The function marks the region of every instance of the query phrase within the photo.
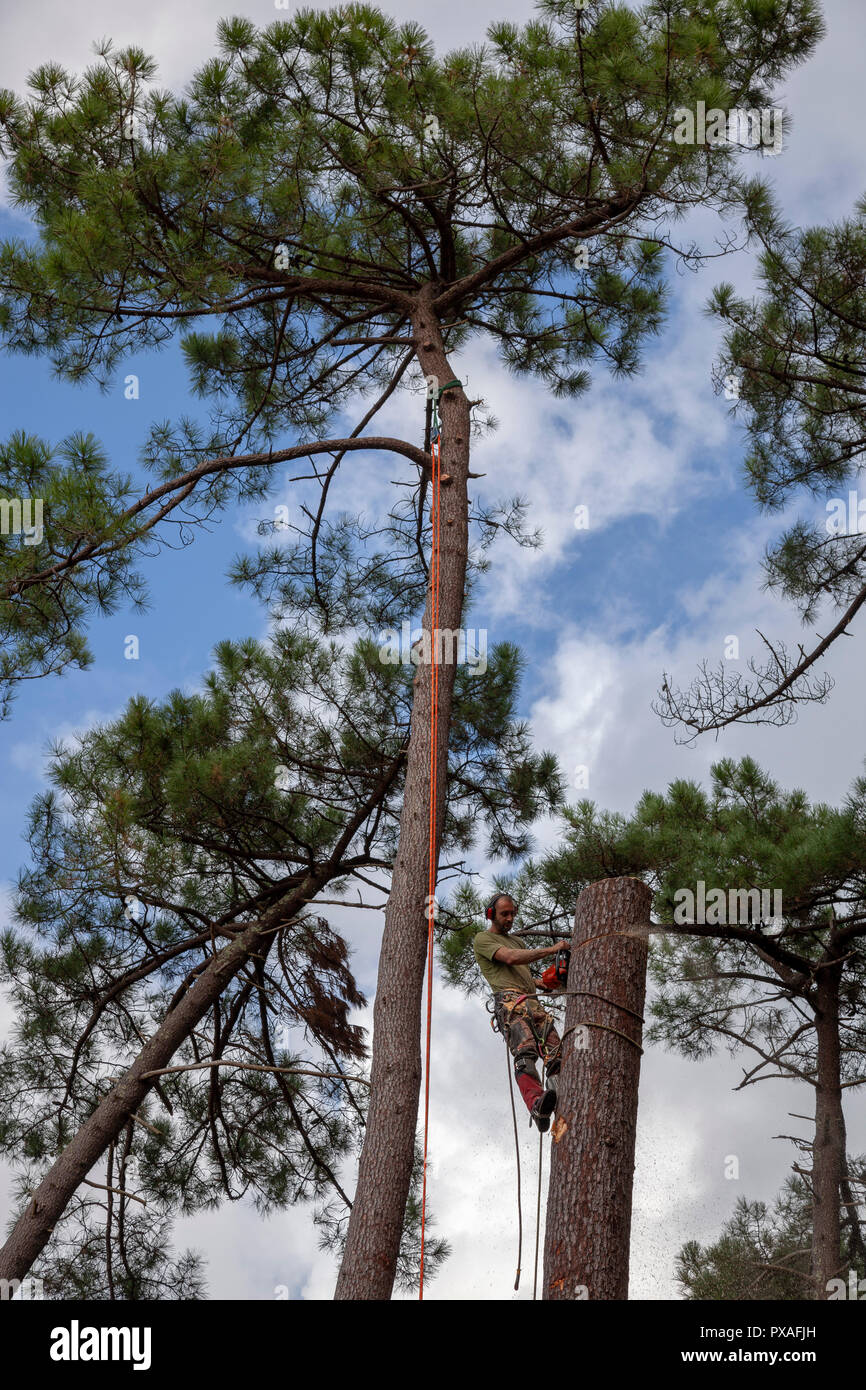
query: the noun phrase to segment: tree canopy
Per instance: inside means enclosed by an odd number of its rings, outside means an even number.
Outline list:
[[[826,501],[822,523],[800,517],[767,550],[764,562],[765,585],[795,605],[804,624],[812,625],[829,608],[832,624],[808,651],[801,642],[796,653],[760,633],[766,653],[749,661],[749,676],[722,665],[713,673],[704,665],[688,690],[674,689],[668,675],[656,706],[666,723],[678,727],[689,739],[736,722],[788,724],[802,703],[825,701],[834,686],[830,674],[816,674],[817,664],[850,626],[866,599],[866,505],[856,490],[866,437],[866,198],[859,198],[853,216],[834,225],[794,228],[786,221],[766,182],[756,179],[744,184],[744,208],[749,235],[758,246],[759,295],[748,301],[727,282],[718,286],[709,305],[711,314],[726,327],[724,350],[716,369],[716,381],[736,382],[734,410],[744,419],[748,448],[744,462],[745,479],[762,511],[779,511],[796,495]]]

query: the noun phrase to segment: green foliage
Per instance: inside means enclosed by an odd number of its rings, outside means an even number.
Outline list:
[[[22,874],[16,912],[22,928],[5,936],[2,974],[16,1008],[15,1040],[5,1048],[0,1089],[0,1141],[6,1154],[45,1166],[78,1127],[223,941],[332,854],[343,830],[361,812],[357,830],[333,863],[332,878],[394,852],[399,776],[385,800],[376,791],[406,738],[395,726],[393,678],[372,668],[365,682],[335,648],[279,633],[271,650],[255,643],[222,644],[202,695],[173,694],[160,706],[137,698],[114,724],[88,732],[75,749],[57,749],[51,771],[55,789],[36,799],[29,822],[34,865]],[[349,1021],[349,1010],[365,1003],[351,974],[345,945],[322,918],[302,914],[271,940],[263,960],[230,983],[209,1017],[176,1053],[176,1065],[216,1056],[236,1064],[166,1076],[142,1107],[131,1141],[143,1192],[160,1212],[190,1212],[248,1194],[262,1212],[340,1191],[334,1170],[355,1148],[364,1111],[341,1073],[366,1055],[362,1029]],[[245,1069],[249,1063],[290,1068],[288,1075]]]
[[[536,868],[551,912],[572,911],[580,889],[603,876],[633,874],[652,886],[654,917],[663,925],[650,936],[649,974],[653,984],[645,1042],[662,1042],[695,1061],[709,1058],[721,1042],[733,1056],[748,1050],[754,1054],[739,1087],[777,1076],[824,1087],[840,1105],[833,1122],[844,1137],[840,1087],[861,1085],[866,1069],[861,1021],[866,989],[866,834],[866,777],[858,778],[842,808],[810,803],[802,790],[785,791],[750,758],[722,759],[712,766],[709,791],[688,780],[672,781],[665,794],[644,791],[631,817],[604,813],[587,801],[566,813],[564,843]],[[802,1297],[787,1273],[770,1281],[758,1266],[795,1249],[788,1236],[760,1205],[742,1203],[722,1238],[709,1252],[690,1242],[681,1255],[681,1278],[693,1297]],[[842,1214],[852,1260],[866,1255],[856,1207],[845,1194]],[[699,883],[705,885],[706,913],[698,915]],[[723,893],[723,913],[712,890]]]
[[[472,940],[475,934],[486,926],[483,916],[484,901],[470,881],[463,881],[446,904],[440,904],[434,932],[438,948],[438,959],[445,981],[462,990],[468,996],[479,995],[485,992],[486,986],[479,973],[472,949]]]
[[[65,1301],[199,1301],[207,1296],[202,1256],[188,1249],[175,1256],[171,1249],[171,1214],[152,1192],[146,1206],[136,1199],[133,1162],[123,1144],[107,1175],[115,1191],[83,1184],[55,1229],[50,1248],[35,1261],[29,1276],[42,1280],[44,1298]],[[23,1175],[17,1180],[18,1208],[26,1205],[33,1176]]]
[[[819,498],[854,475],[862,446],[864,415],[861,384],[866,336],[866,197],[857,201],[854,217],[829,227],[793,228],[785,222],[767,184],[755,179],[744,186],[744,204],[749,233],[759,245],[760,296],[750,301],[738,297],[730,284],[717,287],[709,310],[726,325],[724,356],[718,367],[719,375],[736,371],[741,375],[739,404],[745,416],[751,446],[746,461],[747,477],[761,507],[777,509],[785,505],[793,491],[803,487]],[[824,534],[824,547],[839,550]],[[802,593],[812,588],[804,575]]]
[[[695,1240],[685,1243],[678,1254],[676,1275],[686,1300],[800,1300],[812,1297],[810,1267],[812,1240],[812,1197],[808,1182],[797,1172],[790,1174],[771,1208],[761,1201],[750,1202],[744,1197],[737,1198],[734,1213],[724,1224],[719,1239],[705,1247]],[[842,1220],[851,1237],[847,1260],[839,1275],[847,1281],[849,1268],[861,1279],[864,1275],[864,1254],[859,1232],[846,1215]],[[866,1169],[863,1158],[847,1161],[850,1178],[860,1186]]]
[[[435,932],[442,971],[447,982],[470,996],[488,995],[488,988],[479,972],[472,947],[472,937],[488,926],[483,913],[490,894],[481,895],[470,881],[464,881],[447,903],[441,904]],[[496,875],[495,889],[513,896],[518,910],[512,935],[531,930],[537,934],[527,940],[527,946],[547,945],[569,934],[574,907],[558,911],[553,904],[539,863],[527,858],[514,875]]]
[[[221,642],[200,694],[172,692],[161,704],[135,697],[120,718],[54,750],[50,790],[35,799],[28,819],[32,864],[20,875],[16,922],[0,939],[0,978],[16,1011],[13,1040],[3,1048],[0,1072],[0,1150],[24,1165],[23,1198],[225,940],[322,865],[337,890],[357,871],[389,869],[396,854],[413,671],[380,662],[376,644],[361,638],[351,647],[280,628],[270,644]],[[365,1087],[351,1081],[367,1056],[363,1030],[350,1017],[366,1001],[353,980],[346,944],[312,905],[271,937],[264,953],[230,983],[210,1015],[176,1052],[174,1066],[220,1057],[224,1065],[166,1075],[140,1109],[125,1152],[138,1163],[138,1188],[155,1212],[150,1245],[141,1249],[140,1282],[128,1296],[149,1297],[151,1288],[195,1289],[196,1266],[164,1257],[169,1217],[248,1196],[263,1214],[297,1201],[315,1201],[323,1241],[338,1241],[349,1204],[338,1174],[360,1144],[366,1109]],[[494,852],[518,857],[526,848],[526,827],[562,793],[553,759],[532,753],[526,728],[513,719],[521,662],[508,644],[489,655],[488,679],[462,670],[457,682],[444,846],[469,850],[483,827]],[[106,1287],[101,1253],[74,1283],[74,1261],[61,1254],[77,1234],[86,1239],[97,1214],[83,1209],[57,1245],[53,1276],[60,1288]],[[410,1279],[417,1234],[417,1200],[408,1207],[401,1276]],[[434,1268],[447,1254],[445,1242],[433,1241],[429,1256]]]
[[[823,31],[814,0],[765,6],[711,2],[648,4],[640,17],[621,5],[593,4],[583,15],[564,5],[543,5],[521,34],[512,25],[491,24],[488,47],[458,50],[439,61],[419,24],[397,23],[366,4],[305,12],[258,31],[247,19],[227,19],[217,27],[221,56],[203,64],[182,100],[152,87],[153,61],[139,51],[100,44],[99,61],[78,78],[53,65],[35,72],[28,101],[2,93],[0,124],[13,197],[40,225],[42,247],[7,242],[0,259],[4,332],[11,347],[50,352],[59,370],[75,379],[108,373],[126,351],[164,342],[176,311],[218,315],[223,324],[211,336],[194,330],[184,343],[199,389],[231,387],[267,436],[276,427],[322,428],[326,414],[318,370],[326,375],[331,409],[357,379],[329,345],[350,316],[396,330],[406,319],[399,297],[430,278],[453,285],[518,248],[525,233],[565,225],[606,199],[645,193],[648,228],[656,211],[729,196],[734,154],[722,146],[712,152],[673,144],[672,109],[704,99],[769,103],[772,82],[811,51]],[[564,232],[531,250],[533,279],[526,279],[523,256],[509,255],[487,287],[454,298],[454,311],[493,309],[488,326],[528,342],[507,357],[516,370],[537,370],[557,393],[581,389],[568,364],[607,354],[616,370],[634,370],[639,340],[660,322],[658,242],[644,235],[631,250],[621,233],[594,240],[591,268],[581,274],[566,337],[541,324],[532,291],[545,273],[570,267],[572,238]],[[322,331],[308,332],[316,317],[293,302],[305,279],[322,282],[316,305]],[[277,266],[281,246],[309,276]],[[273,368],[294,358],[306,368],[289,376]],[[435,113],[440,133],[425,135],[425,119]]]
[[[488,43],[437,56],[420,24],[396,22],[368,4],[304,10],[261,29],[240,16],[218,22],[218,55],[205,62],[179,98],[154,86],[156,62],[140,49],[99,42],[94,63],[80,76],[48,62],[31,74],[27,98],[0,91],[0,146],[14,203],[32,217],[39,235],[0,245],[0,340],[11,351],[46,354],[62,377],[108,385],[125,356],[164,346],[178,329],[193,391],[212,404],[208,429],[186,419],[153,423],[140,457],[144,467],[177,484],[167,512],[182,502],[200,522],[230,501],[265,497],[272,480],[274,443],[289,430],[304,442],[322,435],[357,393],[381,392],[365,424],[395,387],[418,347],[407,334],[411,310],[425,285],[453,356],[479,331],[492,335],[510,371],[537,374],[558,397],[585,391],[594,361],[622,376],[638,369],[642,344],[663,323],[666,226],[693,205],[732,206],[739,182],[734,148],[683,147],[672,140],[673,111],[699,101],[769,105],[773,83],[810,53],[823,32],[815,1],[654,0],[640,11],[595,0],[585,10],[550,2],[523,28],[494,22]],[[91,510],[75,499],[87,544],[83,554],[69,545],[66,511],[52,499],[44,553],[62,561],[56,573],[4,539],[0,571],[1,686],[88,661],[82,627],[105,597],[143,598],[127,554],[155,523],[151,512],[122,517],[99,484]],[[312,583],[320,622],[333,604],[352,609],[352,592],[328,593],[330,560],[352,544],[342,523],[323,537],[321,514],[294,553],[237,564],[235,578],[266,584],[283,565],[284,586]],[[520,536],[521,498],[476,514],[483,545],[500,529]],[[389,538],[421,552],[426,478]],[[574,264],[577,245],[590,252],[585,267]],[[323,483],[323,504],[340,456]],[[18,488],[15,462],[2,461]]]
[[[850,1000],[843,1003],[843,1070],[851,1079],[862,1071],[862,1049],[854,1021],[866,984],[858,924],[866,898],[866,841],[863,834],[865,782],[860,778],[842,809],[810,804],[802,791],[785,792],[751,758],[723,759],[712,766],[709,793],[693,782],[674,780],[665,795],[645,791],[630,818],[598,812],[591,802],[567,813],[564,845],[546,859],[542,872],[556,906],[573,905],[581,886],[607,875],[634,874],[652,885],[654,915],[671,928],[651,940],[650,973],[659,989],[650,1009],[654,1020],[646,1035],[649,1041],[662,1040],[693,1059],[709,1056],[721,1035],[735,1052],[745,1042],[763,1045],[781,1069],[798,1076],[814,1067],[814,1042],[797,1035],[785,1046],[792,1020],[791,999],[801,992],[809,996],[810,974],[848,925],[853,939],[844,968]],[[684,888],[696,894],[699,880],[726,893],[742,891],[746,921],[688,929],[690,918],[674,913]],[[748,890],[782,893],[782,923],[761,922],[755,899],[744,899]],[[772,952],[772,960],[759,961],[761,950]]]
[[[366,425],[406,370],[410,313],[425,288],[452,355],[478,330],[492,334],[510,371],[537,374],[558,397],[583,392],[594,361],[629,375],[664,318],[663,254],[669,222],[695,204],[729,207],[736,195],[736,152],[676,145],[671,113],[700,99],[768,106],[774,82],[811,52],[822,30],[814,0],[654,0],[641,12],[594,0],[586,13],[551,2],[524,28],[491,26],[491,47],[456,50],[438,62],[422,29],[362,4],[303,10],[262,30],[240,18],[219,23],[219,56],[203,64],[182,99],[153,87],[154,60],[105,41],[81,78],[51,63],[33,74],[28,101],[0,92],[0,145],[14,202],[34,218],[39,238],[0,246],[0,339],[10,350],[46,354],[63,378],[107,384],[126,354],[164,346],[179,323],[193,389],[212,403],[208,430],[186,419],[153,425],[141,459],[163,481],[223,455],[227,465],[209,474],[198,513],[267,493],[278,434],[315,441],[359,391],[380,390]],[[272,649],[224,643],[202,696],[131,702],[123,718],[55,755],[54,790],[35,803],[29,829],[35,865],[21,877],[18,932],[6,938],[3,969],[19,1009],[19,1029],[0,1083],[0,1141],[39,1164],[60,1148],[107,1087],[106,1071],[124,1063],[232,927],[252,919],[324,860],[335,875],[392,863],[411,693],[409,673],[374,662],[372,643],[356,643],[350,661],[303,630],[297,612]],[[161,1083],[136,1136],[147,1187],[184,1211],[250,1192],[262,1209],[338,1190],[333,1167],[355,1144],[363,1113],[348,1082],[213,1067],[204,1086],[183,1072]],[[527,823],[562,795],[553,758],[530,753],[527,729],[512,718],[518,654],[501,646],[483,676],[458,669],[444,846],[467,850],[483,824],[493,853],[515,859],[528,852]],[[336,1069],[361,1048],[346,1011],[359,998],[338,938],[301,920],[288,923],[263,962],[235,980],[181,1056],[273,1057],[268,1012],[275,999],[287,1007],[295,1031],[288,1066],[313,1046]],[[234,572],[340,632],[361,607],[348,570],[369,539],[359,518],[323,532],[319,518],[288,563],[271,554]],[[393,611],[401,573],[422,587],[426,478],[417,461],[414,512],[391,517],[402,543],[393,572],[379,583],[364,551],[372,623]],[[68,643],[54,635],[34,671],[84,655],[80,627],[94,594],[84,591]],[[520,498],[479,515],[482,546],[498,528],[522,537]],[[122,900],[134,894],[146,909],[141,922],[123,916]],[[591,248],[587,266],[574,268],[575,239]],[[112,549],[100,514],[99,562]],[[289,787],[276,790],[275,765],[285,767]],[[114,583],[134,583],[119,561]],[[313,962],[324,941],[328,964]]]
[[[123,599],[140,609],[145,603],[142,583],[132,566],[140,548],[135,520],[123,514],[124,503],[133,495],[131,478],[111,472],[104,454],[91,435],[70,435],[53,450],[43,440],[18,432],[0,445],[0,486],[4,511],[0,518],[0,718],[5,717],[18,683],[72,667],[85,668],[93,661],[81,631],[84,618],[93,611],[114,613]],[[66,566],[74,556],[78,560],[68,572]]]
[[[567,931],[580,889],[601,878],[634,875],[652,886],[654,917],[665,927],[650,937],[650,975],[656,988],[650,1004],[649,1042],[660,1041],[696,1060],[710,1057],[721,1038],[732,1054],[747,1046],[764,1058],[749,1078],[758,1080],[765,1069],[808,1080],[815,1075],[814,984],[816,967],[840,960],[839,1032],[843,1081],[863,1075],[863,1047],[858,1022],[866,992],[866,959],[860,943],[866,891],[866,776],[856,780],[842,808],[810,804],[802,791],[785,792],[751,759],[723,759],[712,766],[710,792],[687,780],[672,781],[665,795],[645,791],[631,817],[602,811],[589,800],[563,810],[563,844],[537,862],[528,861],[513,882],[499,882],[519,901],[523,925],[549,931],[550,941]],[[447,979],[470,994],[479,988],[470,938],[484,926],[480,897],[465,888],[442,915],[440,954]],[[719,886],[744,920],[716,922],[695,925],[684,915],[682,889],[696,894],[699,880],[710,890]],[[782,922],[762,921],[763,893],[782,893]],[[804,1028],[803,1003],[810,1020]]]
[[[405,1292],[416,1292],[420,1284],[421,1220],[423,1165],[423,1153],[420,1144],[416,1141],[401,1243],[397,1263],[395,1281],[398,1288]],[[322,1212],[317,1213],[315,1220],[320,1230],[320,1248],[341,1259],[345,1245],[348,1222],[348,1212],[333,1202]],[[428,1199],[425,1222],[424,1257],[424,1272],[425,1284],[435,1276],[451,1253],[451,1247],[447,1239],[431,1234],[436,1225],[436,1218],[431,1212]],[[433,1167],[428,1158],[428,1177]]]
[[[834,685],[831,676],[811,673],[830,645],[843,633],[866,597],[866,558],[856,492],[850,509],[846,485],[857,481],[866,424],[863,383],[866,366],[866,197],[856,202],[854,216],[826,227],[793,228],[785,222],[768,184],[757,179],[743,182],[741,195],[749,235],[760,247],[760,294],[749,300],[737,295],[730,283],[718,285],[708,309],[725,326],[724,350],[715,372],[717,388],[736,380],[736,405],[748,433],[745,479],[762,509],[780,510],[800,491],[823,500],[833,488],[822,522],[798,517],[768,547],[764,562],[766,585],[797,605],[804,623],[814,623],[826,606],[845,612],[812,647],[789,654],[784,644],[761,637],[767,653],[747,663],[751,676],[727,670],[724,662],[711,674],[704,663],[689,690],[672,692],[666,678],[656,707],[664,721],[698,733],[722,728],[736,721],[786,724],[793,720],[799,703],[824,703]]]
[[[744,1197],[737,1198],[734,1214],[725,1223],[719,1239],[705,1248],[696,1241],[688,1241],[677,1257],[676,1276],[687,1300],[731,1300],[800,1299],[810,1297],[809,1275],[812,1239],[811,1224],[811,1195],[803,1178],[791,1174],[771,1211],[762,1201],[750,1202]]]

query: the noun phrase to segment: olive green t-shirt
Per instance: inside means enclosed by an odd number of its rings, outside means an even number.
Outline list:
[[[521,950],[526,949],[525,942],[485,929],[474,936],[473,945],[476,961],[482,974],[494,993],[504,989],[517,989],[535,994],[536,983],[527,965],[509,965],[493,958],[496,951],[503,946],[513,949]]]

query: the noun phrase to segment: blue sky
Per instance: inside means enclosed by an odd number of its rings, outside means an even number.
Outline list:
[[[590,797],[627,812],[644,790],[686,775],[705,780],[715,757],[751,752],[786,785],[802,785],[814,799],[839,800],[863,765],[863,632],[829,663],[838,684],[827,709],[808,709],[789,730],[737,729],[691,749],[679,748],[648,708],[666,668],[686,685],[703,657],[718,662],[726,635],[739,635],[743,657],[757,651],[756,626],[794,642],[803,636],[795,615],[761,592],[760,557],[782,521],[759,516],[739,480],[744,437],[710,383],[720,333],[701,311],[714,284],[723,278],[748,291],[754,270],[750,255],[741,252],[696,274],[671,275],[671,313],[660,335],[646,346],[644,372],[634,381],[613,382],[599,366],[589,394],[574,402],[555,401],[538,381],[510,376],[491,346],[476,340],[453,367],[500,421],[500,430],[472,446],[486,499],[521,491],[532,502],[528,523],[544,528],[545,548],[529,553],[500,540],[467,624],[486,627],[490,644],[505,638],[521,645],[527,662],[521,707],[539,746],[553,748],[567,768],[589,766]],[[40,786],[47,742],[115,716],[133,693],[161,699],[175,686],[197,685],[218,639],[265,634],[265,614],[256,602],[224,581],[232,556],[252,544],[259,507],[231,509],[190,547],[142,564],[153,606],[143,617],[121,612],[91,625],[92,669],[25,687],[0,731],[0,884],[8,888],[25,856],[21,835],[27,804]],[[635,1208],[634,1297],[673,1296],[672,1258],[683,1238],[711,1239],[741,1193],[770,1200],[788,1172],[791,1153],[770,1135],[787,1131],[793,1088],[780,1082],[732,1094],[740,1066],[724,1056],[700,1067],[656,1051],[644,1060]],[[513,1161],[502,1057],[480,1008],[437,983],[434,997],[433,1206],[456,1251],[429,1297],[510,1298],[513,1210],[491,1196],[479,1254],[478,1183],[483,1172],[511,1173]],[[866,14],[856,0],[830,0],[825,9],[831,32],[814,59],[787,82],[781,96],[795,117],[789,146],[778,160],[765,162],[791,221],[807,224],[843,217],[866,187],[866,154],[849,110],[866,41]],[[72,429],[94,432],[119,470],[132,470],[150,422],[193,411],[179,349],[124,362],[108,394],[56,382],[46,362],[5,356],[0,361],[0,430],[25,429],[55,442]],[[90,60],[89,40],[108,32],[120,43],[136,40],[161,60],[161,83],[179,86],[211,48],[216,18],[234,7],[189,0],[178,28],[176,6],[160,0],[144,8],[127,0],[85,0],[62,7],[34,0],[5,19],[0,84],[22,90],[27,70],[50,56],[79,69]],[[263,1299],[284,1283],[295,1297],[330,1297],[334,1263],[316,1251],[309,1210],[297,1209],[265,1223],[244,1206],[179,1222],[178,1243],[194,1243],[208,1254],[212,1296]],[[433,27],[425,5],[393,2],[382,9],[427,24],[438,50],[479,39],[496,17],[532,18],[528,3],[442,4]],[[396,463],[363,458],[344,466],[338,502],[376,513],[389,498]],[[377,956],[376,915],[337,911],[333,919],[351,938],[359,983],[373,1001]],[[423,429],[423,401],[405,393],[381,414],[383,430],[418,441]],[[18,212],[0,205],[0,236],[29,234]],[[849,1147],[866,1149],[866,1128],[851,1105]],[[722,1179],[723,1157],[743,1155],[741,1183]],[[713,238],[715,225],[702,215],[682,233]],[[140,399],[125,400],[122,379],[130,371],[140,377]],[[572,521],[576,505],[589,506],[590,530],[577,532]],[[124,660],[124,638],[140,637],[140,660]],[[241,9],[266,24],[275,12],[263,3]],[[555,842],[555,826],[538,826],[539,847]],[[296,497],[278,484],[271,501],[296,505]],[[459,1101],[442,1078],[466,1077]],[[473,867],[490,876],[481,851]]]

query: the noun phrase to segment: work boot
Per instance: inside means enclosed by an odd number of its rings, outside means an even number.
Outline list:
[[[557,1098],[555,1089],[548,1089],[533,1104],[530,1114],[540,1131],[546,1133],[550,1126],[550,1115],[555,1107]]]

